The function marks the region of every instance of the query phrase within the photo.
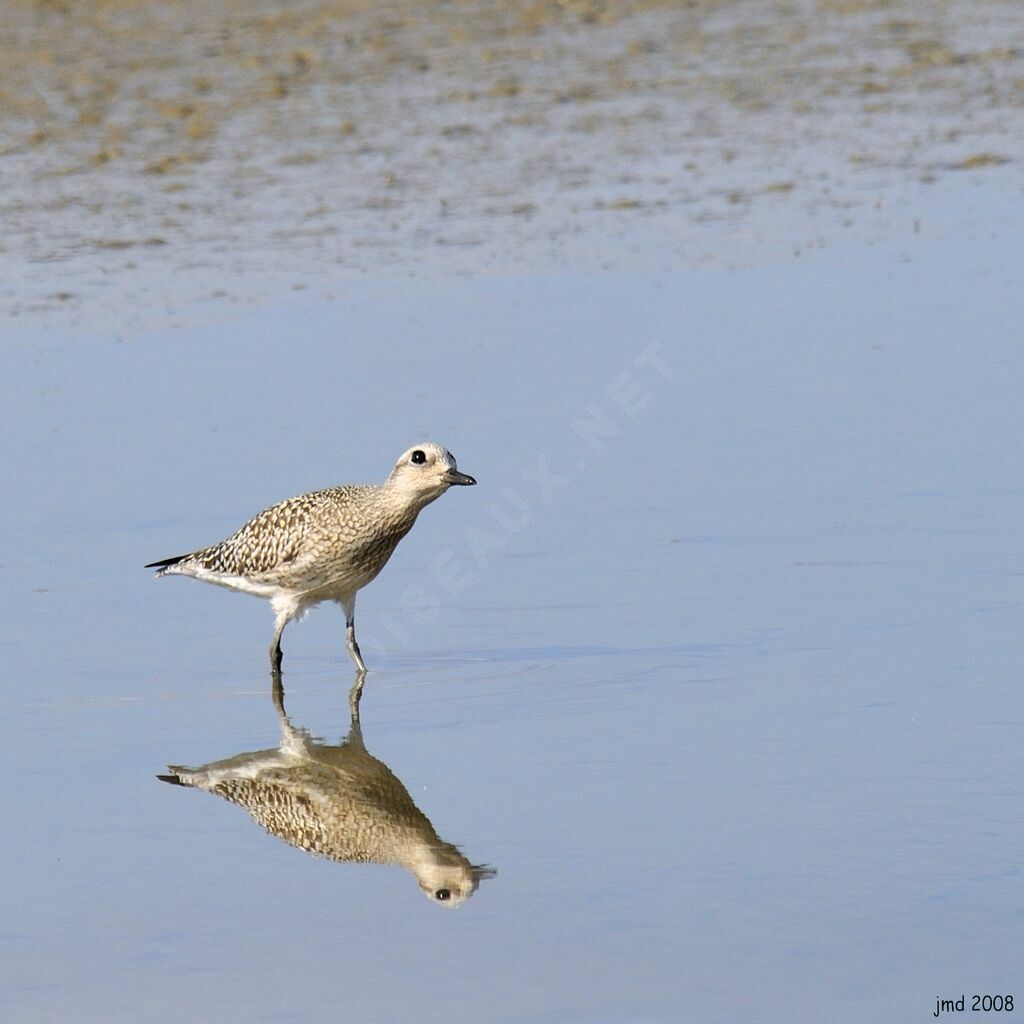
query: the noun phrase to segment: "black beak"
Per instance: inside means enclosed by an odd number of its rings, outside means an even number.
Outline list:
[[[478,482],[472,476],[460,472],[456,470],[447,470],[442,477],[445,482],[451,485],[474,485]]]

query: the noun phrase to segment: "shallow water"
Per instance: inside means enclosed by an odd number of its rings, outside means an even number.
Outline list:
[[[9,500],[2,510],[8,623],[0,1010],[5,1019],[33,1022],[364,1020],[482,1022],[926,1020],[940,995],[1014,993],[1020,979],[1021,725],[1021,233],[1009,229],[994,236],[840,252],[827,259],[730,272],[565,274],[354,286],[334,302],[276,305],[248,318],[219,308],[189,330],[22,332],[3,348]],[[157,782],[168,764],[198,766],[278,744],[266,657],[272,617],[265,604],[186,580],[153,580],[142,563],[220,537],[272,500],[323,484],[383,478],[398,452],[425,435],[449,445],[480,486],[451,493],[427,509],[382,576],[361,594],[356,621],[370,672],[360,714],[367,752],[389,768],[441,839],[497,871],[454,913],[429,902],[403,868],[315,859],[271,835],[223,799]],[[347,732],[350,674],[339,611],[323,606],[285,633],[284,683],[291,722],[336,745]]]
[[[937,999],[984,992],[1021,999],[1021,611],[1022,233],[1019,174],[1024,48],[1009,0],[635,3],[361,4],[361,0],[243,1],[230,7],[106,1],[9,5],[0,96],[5,503],[0,508],[7,686],[0,908],[0,1018],[21,1024],[210,1021],[567,1022],[904,1021],[933,1019]],[[398,452],[427,437],[448,445],[479,483],[432,504],[356,609],[360,643],[371,669],[354,734],[341,613],[323,606],[284,634],[285,738],[265,658],[273,619],[265,604],[183,579],[153,580],[144,563],[221,538],[265,505],[312,487],[383,479]],[[164,784],[156,777],[223,762],[220,796]]]

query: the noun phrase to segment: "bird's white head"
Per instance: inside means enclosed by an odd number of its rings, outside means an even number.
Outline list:
[[[399,458],[386,483],[411,497],[417,498],[425,504],[437,498],[453,485],[475,485],[476,479],[459,471],[455,459],[447,449],[434,443],[426,442],[409,449]]]
[[[421,890],[432,902],[451,908],[459,907],[475,893],[481,881],[492,878],[496,875],[496,870],[486,865],[473,865],[453,844],[441,842],[427,843],[415,851],[407,865],[416,877]]]

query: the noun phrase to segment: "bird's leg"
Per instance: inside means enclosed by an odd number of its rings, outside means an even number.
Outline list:
[[[365,664],[363,661],[359,647],[355,637],[354,622],[353,618],[348,618],[346,626],[347,647],[349,653],[357,667],[360,678],[359,684],[361,688],[361,677],[365,675],[367,671]]]
[[[276,632],[269,648],[269,652],[272,674],[280,675],[282,660],[282,650],[280,644],[280,632]]]
[[[275,623],[275,629],[272,641],[270,645],[269,652],[272,674],[279,674],[281,670],[282,659],[281,638],[284,628],[288,620],[287,616],[279,613],[276,618]]]
[[[347,649],[360,674],[365,674],[367,670],[362,658],[358,644],[355,637],[354,620],[355,594],[352,597],[341,602],[346,618],[346,629]],[[361,689],[361,681],[359,684]]]

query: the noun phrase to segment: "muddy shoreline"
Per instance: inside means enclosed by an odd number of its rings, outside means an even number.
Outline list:
[[[5,315],[43,313],[87,321],[119,304],[130,319],[141,306],[156,314],[207,299],[258,297],[348,275],[512,272],[558,266],[627,266],[653,251],[670,267],[744,263],[744,247],[781,258],[837,238],[886,238],[885,196],[956,179],[1011,181],[1024,136],[1024,37],[1013,3],[826,0],[816,3],[764,2],[415,4],[241,2],[226,6],[144,0],[137,3],[16,2],[8,5],[0,52],[0,160],[6,277],[0,298]]]

